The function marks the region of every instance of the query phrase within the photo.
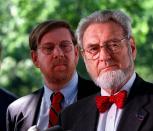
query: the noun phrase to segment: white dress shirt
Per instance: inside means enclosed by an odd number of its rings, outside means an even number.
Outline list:
[[[116,131],[118,126],[118,124],[120,120],[122,113],[123,109],[118,109],[116,105],[117,104],[112,104],[112,105],[106,112],[102,113],[100,113],[98,122],[97,131]],[[129,94],[130,89],[132,86],[136,77],[136,73],[134,72],[132,76],[128,81],[122,88],[121,90],[126,90]],[[101,90],[101,95],[104,96],[110,96],[107,92],[102,89]]]
[[[41,104],[40,109],[39,115],[38,119],[37,124],[38,129],[41,130],[47,129],[48,125],[49,117],[49,112],[51,104],[50,97],[52,95],[53,91],[49,89],[45,84],[44,86],[44,93],[43,95]],[[78,89],[77,91],[78,78],[78,74],[75,72],[73,75],[72,79],[59,91],[64,95],[64,100],[62,104],[62,108],[64,108],[69,105],[77,101],[77,95]]]

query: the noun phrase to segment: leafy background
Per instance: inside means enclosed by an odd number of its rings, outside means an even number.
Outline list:
[[[71,25],[74,30],[76,29],[78,23],[81,18],[88,15],[96,10],[111,9],[119,9],[127,13],[133,20],[132,26],[133,28],[133,34],[135,38],[138,50],[136,63],[136,71],[147,81],[153,82],[153,26],[153,0],[133,0],[129,1],[121,0],[0,0],[0,43],[3,48],[1,64],[0,83],[0,87],[5,88],[15,93],[19,97],[27,94],[41,87],[43,82],[39,70],[35,68],[30,58],[30,52],[28,44],[28,36],[32,29],[39,23],[45,20],[50,19],[64,19],[68,21]],[[88,78],[83,62],[81,58],[78,65],[78,72],[84,77]]]

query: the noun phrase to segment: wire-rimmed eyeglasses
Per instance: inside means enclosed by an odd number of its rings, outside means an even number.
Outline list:
[[[81,49],[82,52],[84,52],[85,56],[88,60],[94,60],[99,58],[101,49],[104,48],[109,52],[115,54],[119,52],[120,52],[121,49],[123,45],[121,44],[125,41],[123,40],[127,40],[130,38],[125,37],[121,39],[112,39],[103,43],[103,44],[101,47],[99,43],[95,44],[91,44],[90,46],[85,49]]]
[[[62,50],[63,53],[67,53],[71,51],[72,51],[72,49],[73,43],[69,41],[63,41],[58,44],[49,44],[43,45],[38,47],[38,49],[41,49],[44,54],[48,55],[52,54],[55,48],[57,48],[57,45],[59,49]]]

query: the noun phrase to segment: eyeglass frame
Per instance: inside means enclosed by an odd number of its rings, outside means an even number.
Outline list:
[[[127,36],[122,37],[124,38],[119,39],[115,38],[107,41],[103,43],[104,44],[98,47],[100,49],[96,50],[99,51],[95,54],[92,53],[88,50],[90,49],[86,49],[82,48],[79,50],[84,53],[86,58],[89,60],[95,60],[99,58],[101,49],[104,48],[106,48],[108,52],[110,52],[114,54],[118,53],[120,51],[119,48],[121,49],[121,45],[123,40],[128,40],[131,38]],[[118,50],[113,52],[110,48],[111,47],[107,47],[109,46],[109,42],[118,42],[114,44],[116,44],[117,44],[118,48],[117,46]],[[84,52],[86,52],[91,55],[93,55],[91,57],[93,58],[91,58],[87,57],[86,53]],[[96,56],[96,58],[94,58],[92,57]],[[113,45],[113,44],[110,44],[110,46]]]
[[[42,45],[37,47],[37,49],[41,49],[42,51],[45,55],[49,55],[53,54],[55,47],[56,49],[58,45],[58,47],[64,54],[67,53],[71,52],[72,50],[72,45],[74,45],[73,42],[72,42],[65,40],[66,41],[62,41],[57,44],[53,43],[55,44],[51,43],[53,44],[49,44],[51,45],[49,46]],[[66,45],[68,46],[66,47],[65,48],[65,50],[63,44],[64,46],[64,44],[65,42],[65,47]],[[52,49],[48,48],[51,47],[52,47]],[[66,49],[67,48],[67,51]]]

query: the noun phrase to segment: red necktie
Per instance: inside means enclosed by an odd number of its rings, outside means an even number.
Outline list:
[[[109,96],[97,96],[96,99],[96,104],[99,111],[100,112],[102,113],[109,109],[112,104],[115,103],[118,108],[123,108],[123,106],[124,106],[127,95],[127,93],[124,89],[123,91],[121,91],[115,95]]]
[[[61,103],[64,98],[64,96],[59,92],[55,93],[53,93],[50,99],[51,99],[51,107],[49,113],[49,120],[48,127],[51,127],[57,125],[59,121],[59,112],[61,111],[62,107],[61,108]]]

